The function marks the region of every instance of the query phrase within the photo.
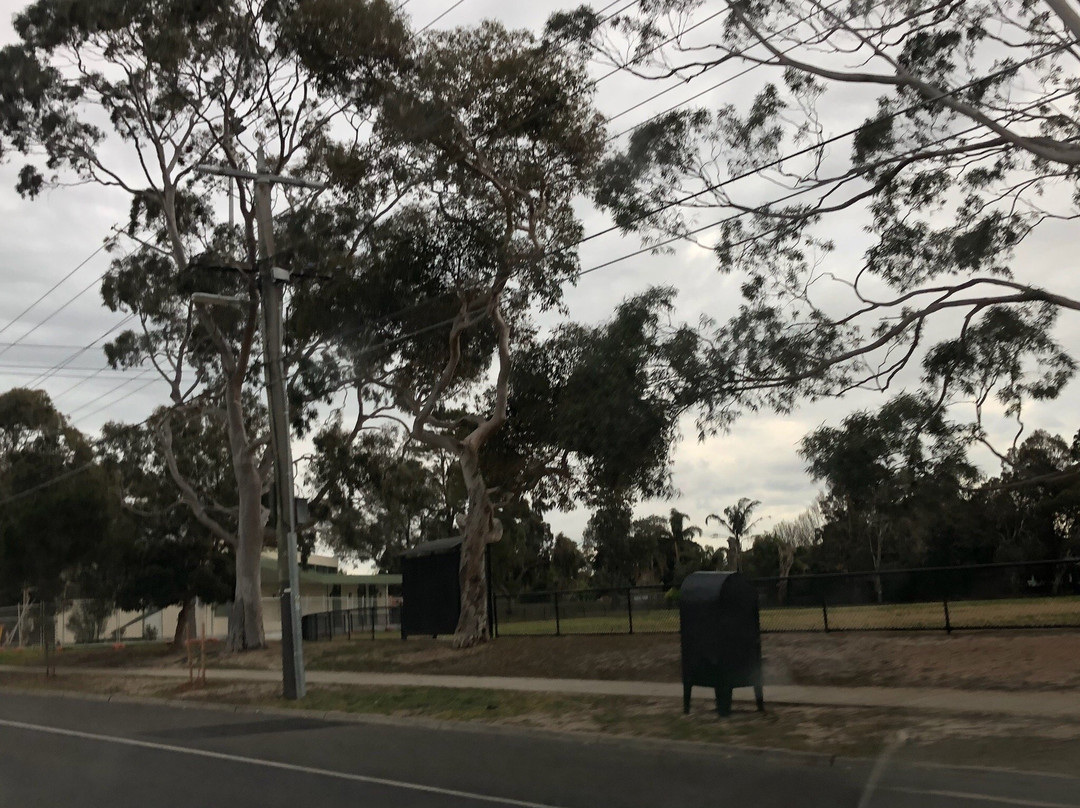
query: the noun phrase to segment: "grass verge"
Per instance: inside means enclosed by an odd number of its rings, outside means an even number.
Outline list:
[[[760,611],[762,631],[824,631],[826,610],[830,630],[945,630],[945,605],[940,601],[917,603],[847,606],[767,608]],[[973,601],[950,602],[950,624],[956,628],[1067,626],[1080,626],[1080,596],[1059,596]],[[629,618],[624,602],[598,614],[575,614],[575,604],[563,604],[557,631],[563,634],[608,634],[629,633]],[[547,635],[556,633],[555,609],[549,604],[518,605],[518,613],[498,615],[500,635]],[[633,629],[639,633],[679,632],[679,617],[677,609],[644,609],[637,605],[633,615]],[[591,610],[599,608],[596,603],[586,606]]]
[[[690,716],[683,716],[678,700],[416,687],[373,687],[313,686],[302,702],[284,701],[277,685],[217,682],[198,688],[136,677],[76,674],[50,679],[27,673],[0,673],[0,686],[172,699],[179,701],[430,719],[614,736],[686,741],[760,749],[781,749],[847,757],[874,757],[902,730],[909,739],[897,752],[897,760],[1033,770],[1075,775],[1080,768],[1080,722],[986,716],[930,715],[923,712],[860,708],[826,708],[779,705],[761,715],[745,707],[722,719],[708,708],[708,702],[696,702]]]

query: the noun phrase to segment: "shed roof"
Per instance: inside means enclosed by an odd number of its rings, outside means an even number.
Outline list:
[[[412,558],[421,557],[443,553],[458,547],[463,541],[464,536],[455,536],[422,543],[401,553],[401,557],[406,558]]]
[[[330,586],[339,585],[400,585],[403,577],[399,574],[354,574],[321,572],[313,570],[306,570],[301,567],[300,572],[300,582],[305,583],[321,584]],[[272,556],[263,556],[261,560],[261,568],[265,579],[277,581],[277,560]]]

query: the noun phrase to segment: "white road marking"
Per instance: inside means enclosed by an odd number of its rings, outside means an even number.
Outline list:
[[[1062,803],[996,796],[977,793],[895,787],[890,787],[885,790],[916,795],[945,797],[955,799],[984,802],[1028,808],[1080,808],[1076,803]]]
[[[305,766],[202,749],[34,724],[4,719],[0,719],[0,725],[30,731],[189,755],[280,770],[415,791],[521,808],[561,808],[550,804],[500,797],[395,780]],[[1029,808],[1080,808],[1080,804],[1071,804],[1005,797],[978,793],[897,787],[887,787],[881,790],[923,796],[932,796]]]
[[[560,808],[552,805],[475,793],[377,777],[349,773],[201,749],[61,728],[3,719],[0,719],[1,726],[62,736],[189,755],[286,771],[440,795],[521,808]]]

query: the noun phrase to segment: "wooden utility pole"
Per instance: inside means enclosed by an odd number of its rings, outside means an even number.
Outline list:
[[[265,382],[270,420],[271,445],[274,457],[278,570],[282,644],[283,696],[293,700],[303,698],[306,692],[305,673],[300,624],[299,573],[297,551],[296,518],[285,370],[282,354],[283,336],[282,322],[283,288],[289,279],[289,272],[272,264],[275,255],[270,190],[271,183],[291,184],[306,187],[319,187],[302,180],[270,174],[265,163],[264,151],[260,145],[257,155],[257,169],[254,173],[227,167],[198,166],[200,172],[254,181],[254,206],[259,235],[259,269],[262,304],[262,324]]]

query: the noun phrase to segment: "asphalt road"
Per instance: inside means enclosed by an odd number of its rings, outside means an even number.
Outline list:
[[[289,806],[293,808],[378,808],[382,806],[564,808],[707,806],[830,808],[1007,808],[1080,808],[1080,779],[938,767],[811,762],[793,756],[732,752],[687,745],[584,740],[570,736],[478,727],[436,727],[394,722],[332,722],[300,716],[261,715],[0,692],[0,808],[100,806],[104,808]]]

